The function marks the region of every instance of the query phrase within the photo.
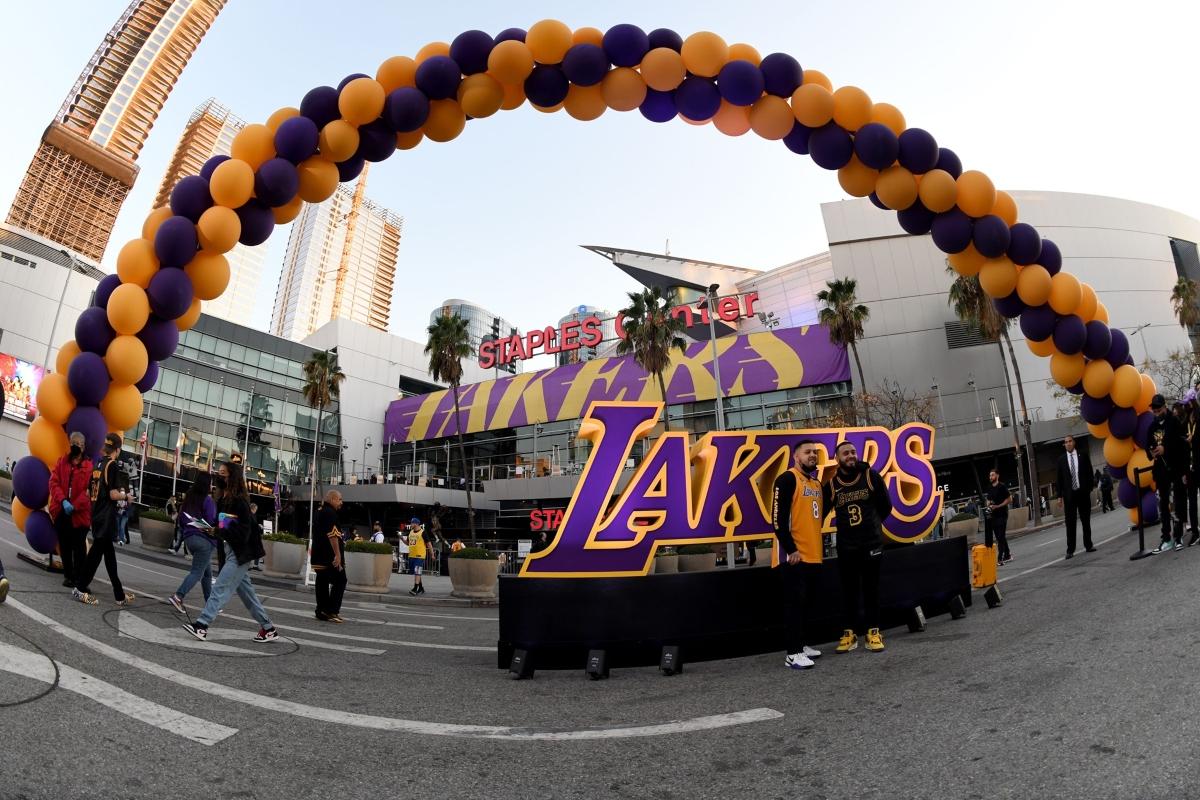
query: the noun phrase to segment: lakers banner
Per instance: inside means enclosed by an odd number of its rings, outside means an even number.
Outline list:
[[[461,387],[458,394],[465,434],[581,417],[590,404],[599,401],[662,401],[658,382],[649,376],[631,356],[593,360]],[[737,396],[850,380],[846,350],[832,343],[824,326],[806,326],[719,338],[717,346],[723,396]],[[455,435],[458,431],[453,397],[448,390],[391,402],[385,417],[385,440],[397,442],[420,441]],[[682,352],[675,350],[663,378],[669,404],[712,400],[716,395],[711,342],[693,342]]]
[[[894,430],[878,427],[836,429],[751,431],[708,433],[692,444],[686,431],[662,434],[614,501],[621,475],[636,443],[653,429],[661,412],[661,403],[593,403],[578,434],[592,443],[592,451],[552,546],[527,558],[520,574],[530,577],[609,577],[643,575],[650,571],[655,551],[661,545],[712,544],[759,539],[772,536],[771,497],[774,479],[790,465],[792,448],[802,439],[814,439],[826,452],[823,469],[833,469],[832,455],[840,441],[854,442],[861,458],[885,478],[894,509],[883,525],[885,535],[898,542],[913,542],[929,534],[941,517],[943,500],[932,464],[934,430],[923,423],[911,423]]]

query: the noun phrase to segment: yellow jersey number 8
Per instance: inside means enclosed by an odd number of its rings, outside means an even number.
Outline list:
[[[821,517],[819,504],[817,500],[813,500],[812,503],[813,513],[814,519],[820,519]]]
[[[856,504],[847,505],[847,512],[849,519],[849,524],[852,526],[857,526],[861,524],[863,519],[860,507]]]

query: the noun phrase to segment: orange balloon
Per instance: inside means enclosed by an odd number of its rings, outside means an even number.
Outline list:
[[[1101,302],[1097,300],[1097,309],[1093,319],[1109,325],[1109,315],[1106,306]]]
[[[74,338],[63,343],[56,354],[55,371],[60,374],[64,375],[68,372],[70,364],[81,351]]]
[[[59,458],[66,454],[69,448],[68,437],[62,426],[54,423],[44,417],[39,416],[32,423],[27,434],[27,441],[30,453],[52,470]]]
[[[212,300],[217,298],[225,291],[230,279],[230,269],[227,259],[223,255],[206,251],[200,251],[184,269],[186,273],[192,282],[195,296],[202,300]]]
[[[127,385],[135,383],[143,378],[148,367],[148,355],[144,344],[134,335],[122,335],[114,338],[107,349],[104,359],[114,385]]]
[[[523,42],[515,40],[507,40],[496,45],[488,56],[488,71],[495,79],[504,84],[521,84],[532,72],[535,65],[533,55],[528,46]]]
[[[698,32],[692,34],[685,39],[681,49],[681,56],[688,71],[695,75],[711,78],[716,77],[729,58],[729,48],[723,38],[713,32]]]
[[[647,86],[658,91],[671,91],[677,88],[682,82],[686,74],[686,69],[681,55],[670,48],[660,47],[649,51],[643,58],[641,65],[641,74]]]
[[[1138,401],[1141,394],[1142,386],[1140,374],[1136,368],[1126,364],[1115,369],[1113,385],[1110,394],[1115,405],[1126,408],[1132,408]]]
[[[873,103],[870,121],[883,124],[898,136],[906,130],[906,122],[905,118],[898,108],[891,104],[885,103]]]
[[[143,401],[142,396],[136,386],[129,385],[125,386],[112,386],[101,402],[100,409],[111,429],[118,430],[124,430],[136,426],[143,413]]]
[[[253,172],[264,162],[275,157],[274,138],[274,133],[267,125],[257,124],[251,124],[246,126],[235,135],[231,144],[230,154],[232,159],[242,161],[249,165]]]
[[[1047,302],[1051,291],[1052,281],[1049,272],[1039,265],[1030,265],[1022,268],[1018,276],[1017,285],[1018,297],[1027,305],[1032,307],[1041,305]]]
[[[796,122],[791,107],[786,100],[780,97],[768,94],[763,96],[750,107],[750,113],[749,117],[752,129],[761,137],[768,140],[780,140],[789,134]]]
[[[939,169],[935,169],[923,174],[919,187],[919,197],[923,205],[931,211],[938,213],[942,213],[954,207],[957,201],[957,185],[955,180],[949,172]]]
[[[215,204],[235,209],[245,204],[253,196],[254,186],[254,168],[248,162],[238,159],[231,159],[220,163],[213,172],[209,184],[209,190]]]
[[[979,275],[980,284],[986,294],[995,299],[1006,297],[1012,293],[1016,287],[1018,278],[1017,269],[1010,259],[1003,257],[988,259],[981,268]]]
[[[303,201],[311,203],[320,203],[332,196],[339,183],[339,174],[335,164],[318,156],[312,156],[299,164],[297,170],[299,181],[299,188],[298,193]]]
[[[849,163],[838,170],[838,182],[846,193],[856,197],[866,197],[873,191],[879,175],[878,171],[863,164],[856,156],[852,155]]]
[[[51,373],[44,376],[38,387],[36,394],[36,399],[38,414],[42,417],[57,425],[63,425],[76,406],[76,400],[69,390],[66,375],[59,373]]]
[[[410,150],[416,147],[424,138],[424,134],[419,130],[407,133],[401,133],[397,134],[397,150]]]
[[[1018,210],[1014,199],[1006,192],[997,190],[995,201],[990,213],[1001,218],[1010,226],[1014,225],[1018,220]]]
[[[414,59],[406,56],[393,56],[380,64],[375,77],[376,81],[383,87],[387,94],[399,88],[415,87],[415,76],[417,64]]]
[[[359,147],[360,137],[357,128],[347,120],[335,120],[330,122],[320,131],[319,140],[320,155],[333,162],[340,162],[352,157]]]
[[[750,130],[750,107],[736,106],[723,99],[718,111],[712,120],[714,126],[725,135],[732,136],[740,136]]]
[[[573,32],[572,39],[572,44],[592,44],[596,46],[603,46],[603,32],[594,27],[583,27],[577,29]]]
[[[158,228],[166,219],[170,218],[173,214],[169,206],[163,206],[153,210],[147,217],[143,224],[142,231],[142,238],[151,242],[153,241]]]
[[[504,90],[501,83],[486,73],[478,73],[466,77],[460,85],[457,94],[459,103],[468,116],[479,119],[491,116],[499,111],[504,99]]]
[[[553,114],[562,109],[564,104],[560,102],[552,106],[541,106],[531,102],[531,106],[536,110],[542,113],[549,114]]]
[[[508,84],[503,84],[504,92],[504,100],[501,107],[502,110],[513,110],[519,107],[525,102],[526,98],[522,84]]]
[[[199,243],[204,250],[216,253],[226,253],[235,247],[241,234],[241,224],[240,219],[234,210],[225,206],[212,206],[201,215],[197,224],[197,232]]]
[[[757,66],[761,64],[761,56],[758,50],[749,44],[741,43],[730,44],[728,51],[728,61],[741,60],[745,60]]]
[[[449,56],[450,52],[450,46],[447,42],[436,41],[427,44],[420,49],[417,54],[415,60],[417,67],[426,60],[434,56]]]
[[[11,503],[12,518],[15,526],[19,531],[24,532],[27,519],[33,510],[23,504],[14,496]]]
[[[1098,300],[1094,290],[1088,283],[1081,283],[1081,299],[1076,312],[1085,323],[1094,320],[1098,305]]]
[[[1029,350],[1036,355],[1045,358],[1052,356],[1056,350],[1052,337],[1042,341],[1026,339],[1026,343]]]
[[[270,115],[266,123],[266,127],[274,134],[282,123],[287,120],[301,115],[299,109],[292,107],[284,107],[277,110]]]
[[[1086,423],[1089,433],[1094,437],[1100,440],[1104,440],[1110,437],[1111,435],[1107,421],[1099,424]]]
[[[865,91],[855,86],[843,86],[833,92],[834,104],[834,120],[839,126],[852,133],[871,121],[872,101]]]
[[[550,19],[537,22],[528,29],[525,41],[537,63],[549,65],[558,64],[562,62],[573,41],[573,35],[571,29],[561,21]]]
[[[616,111],[631,111],[637,109],[645,99],[647,92],[647,87],[641,75],[635,70],[631,68],[617,68],[608,72],[600,84],[603,96],[608,106]]]
[[[1135,411],[1139,414],[1149,410],[1151,401],[1157,392],[1157,388],[1154,380],[1148,374],[1142,374],[1139,376],[1140,384],[1140,394],[1138,399],[1134,406]]]
[[[833,94],[822,85],[814,83],[805,83],[795,90],[792,96],[792,108],[795,119],[802,124],[812,128],[820,127],[826,124],[833,118],[834,106]]]
[[[964,277],[973,277],[979,274],[987,259],[977,251],[973,244],[968,244],[966,249],[958,253],[948,255],[947,260],[950,266],[960,275]]]
[[[601,84],[585,87],[572,84],[564,101],[564,108],[571,117],[583,121],[589,121],[599,118],[607,109]]]
[[[448,142],[457,137],[464,130],[466,123],[466,117],[462,109],[456,101],[447,99],[431,101],[429,116],[422,128],[425,135],[433,141],[440,142]]]
[[[881,171],[875,187],[875,191],[878,198],[887,207],[897,211],[909,208],[916,202],[918,194],[918,185],[913,174],[903,166],[895,165]]]
[[[1112,388],[1115,371],[1106,359],[1097,359],[1089,362],[1085,368],[1083,378],[1083,388],[1087,395],[1097,399],[1105,397],[1109,394]]]
[[[1082,300],[1082,289],[1079,281],[1074,275],[1064,272],[1060,272],[1052,277],[1052,284],[1048,302],[1056,313],[1064,315],[1075,313]]]
[[[145,239],[133,239],[124,245],[117,256],[117,273],[123,283],[130,283],[144,288],[148,287],[150,281],[159,268],[152,241]]]
[[[382,86],[372,78],[356,78],[344,86],[339,94],[338,103],[339,110],[343,118],[353,125],[357,126],[367,124],[379,118],[383,111],[386,95]]]
[[[135,283],[123,283],[113,291],[107,304],[107,317],[110,325],[118,335],[131,335],[139,333],[147,322],[151,311],[146,291]]]
[[[193,327],[198,320],[202,310],[202,301],[197,296],[193,300],[187,312],[175,320],[178,331],[185,331]]]
[[[1103,448],[1104,457],[1107,463],[1117,467],[1125,467],[1135,452],[1136,446],[1132,438],[1120,438],[1111,436],[1104,441]]]
[[[1067,355],[1060,352],[1054,352],[1050,358],[1050,371],[1053,378],[1058,384],[1064,387],[1071,387],[1080,381],[1083,376],[1085,367],[1085,360],[1082,354]]]
[[[276,225],[282,225],[292,221],[298,216],[303,207],[304,203],[303,199],[297,194],[286,204],[282,206],[271,208],[274,219]]]
[[[1144,488],[1149,487],[1153,479],[1151,472],[1147,470],[1137,475],[1136,470],[1143,470],[1151,466],[1151,460],[1144,449],[1136,448],[1126,464],[1126,476],[1131,482]],[[1136,512],[1136,509],[1131,509],[1131,512]]]
[[[833,89],[832,81],[821,71],[813,69],[803,69],[803,84],[814,84],[822,86],[828,91],[832,93]]]
[[[962,173],[957,180],[957,204],[962,211],[973,217],[981,217],[987,215],[995,205],[996,199],[996,193],[993,183],[984,173],[974,170],[969,170]]]

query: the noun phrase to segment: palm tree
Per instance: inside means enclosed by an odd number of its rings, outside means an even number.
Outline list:
[[[845,278],[827,281],[827,288],[820,291],[816,298],[825,304],[819,313],[819,322],[827,328],[832,341],[851,350],[858,372],[861,391],[865,396],[867,388],[861,363],[855,342],[864,336],[864,323],[868,321],[870,312],[868,307],[857,302],[856,289],[856,280],[852,278]],[[867,424],[871,424],[869,409],[864,402],[864,414]]]
[[[320,479],[319,462],[321,427],[323,410],[333,401],[339,398],[341,385],[346,376],[337,363],[337,354],[327,350],[318,352],[314,351],[303,366],[305,381],[302,388],[302,394],[310,407],[316,408],[318,412],[314,437],[314,449],[311,467],[309,532],[309,553],[311,553],[312,529],[315,510],[315,499]],[[308,564],[306,560],[305,571],[305,585],[308,581]]]
[[[1196,338],[1193,332],[1195,328],[1200,322],[1200,287],[1197,282],[1181,275],[1172,290],[1171,299],[1174,313],[1181,326],[1187,331],[1194,351],[1196,350]]]
[[[456,315],[438,316],[427,329],[428,339],[424,351],[429,357],[428,371],[434,380],[448,384],[453,395],[459,454],[464,473],[470,539],[475,540],[475,524],[471,493],[471,477],[465,450],[459,399],[459,389],[463,372],[462,359],[470,356],[472,351],[467,321]]]
[[[649,374],[656,378],[664,404],[662,414],[664,429],[669,430],[667,407],[667,395],[663,375],[670,363],[671,351],[676,348],[683,352],[687,344],[680,334],[687,328],[683,318],[671,316],[671,304],[658,286],[627,294],[631,305],[621,311],[626,337],[618,342],[617,351],[619,355],[632,354],[636,362]]]

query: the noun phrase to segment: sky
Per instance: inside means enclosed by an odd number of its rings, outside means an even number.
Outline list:
[[[139,158],[141,173],[120,214],[102,268],[113,272],[120,245],[137,235],[187,116],[211,96],[247,121],[260,122],[279,106],[297,106],[307,90],[357,72],[373,74],[379,62],[474,28],[495,32],[550,17],[602,30],[621,21],[689,33],[706,29],[766,52],[783,51],[830,76],[835,86],[853,84],[902,109],[910,126],[924,128],[1004,189],[1070,191],[1147,201],[1200,219],[1200,101],[1195,41],[1200,29],[1200,4],[1088,2],[755,2],[724,3],[681,1],[399,3],[384,0],[229,0],[172,92]],[[656,126],[637,113],[608,113],[590,124],[524,107],[470,123],[460,138],[445,144],[426,142],[371,168],[367,196],[405,217],[390,324],[392,332],[422,342],[430,311],[449,297],[467,297],[526,329],[548,325],[581,303],[616,310],[637,285],[602,258],[578,247],[589,243],[660,253],[723,263],[768,269],[827,249],[819,204],[845,198],[833,174],[751,132],[736,138],[678,121]],[[122,0],[58,0],[49,4],[3,0],[0,23],[9,32],[0,51],[1,96],[9,112],[0,136],[0,212],[5,214],[42,133],[95,48],[127,4]],[[279,228],[271,239],[255,327],[267,328],[288,232]]]

